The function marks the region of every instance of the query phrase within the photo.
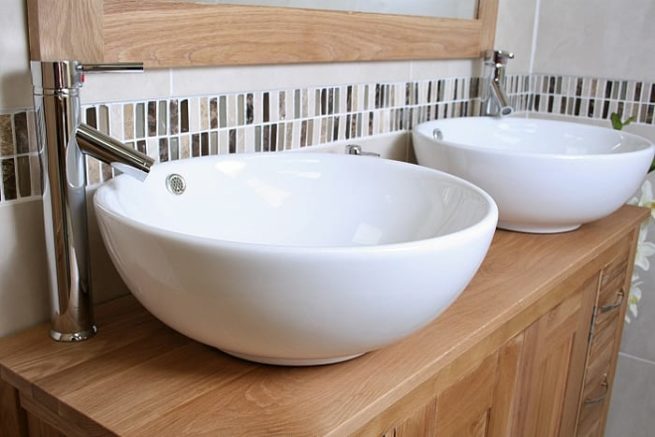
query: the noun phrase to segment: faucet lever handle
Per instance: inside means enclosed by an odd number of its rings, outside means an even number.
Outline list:
[[[346,145],[345,152],[345,153],[349,155],[369,156],[380,157],[381,155],[377,153],[371,152],[367,152],[363,151],[361,146],[353,144]]]
[[[490,50],[485,51],[485,62],[492,64],[498,64],[505,65],[509,59],[514,59],[514,53],[504,50]]]
[[[117,63],[95,64],[78,64],[77,68],[78,70],[86,73],[107,72],[119,72],[123,73],[128,72],[143,72],[144,68],[143,63],[139,62],[133,62],[131,63]]]
[[[495,54],[496,58],[503,58],[510,59],[514,59],[514,54],[511,52],[504,50],[496,50],[494,54]]]

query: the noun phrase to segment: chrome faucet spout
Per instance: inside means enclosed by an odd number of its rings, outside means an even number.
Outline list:
[[[485,53],[485,66],[490,68],[490,73],[487,81],[489,86],[484,91],[482,99],[483,103],[483,115],[503,117],[511,114],[513,110],[504,87],[506,66],[509,59],[513,59],[514,55],[510,52],[499,50],[490,50]]]
[[[153,159],[138,151],[84,123],[81,123],[76,130],[76,139],[79,147],[82,152],[108,164],[121,164],[124,166],[132,167],[143,172],[148,173],[154,163]]]
[[[498,107],[499,108],[496,115],[502,117],[510,115],[514,111],[509,101],[509,99],[503,87],[497,79],[493,79],[490,86],[492,95],[495,100]]]

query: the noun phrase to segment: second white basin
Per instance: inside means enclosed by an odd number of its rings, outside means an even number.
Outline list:
[[[279,153],[198,158],[156,165],[144,183],[123,174],[98,189],[94,199],[103,239],[118,270],[135,297],[160,320],[187,336],[240,357],[265,363],[299,365],[323,364],[345,360],[399,340],[424,326],[452,303],[474,275],[486,253],[497,222],[497,207],[486,193],[467,182],[428,168],[375,158],[323,154]],[[173,173],[186,179],[186,190],[178,196],[168,191],[166,180]]]
[[[472,117],[432,121],[417,126],[413,133],[413,144],[419,164],[451,173],[472,182],[489,193],[497,203],[499,210],[499,227],[523,232],[546,233],[570,231],[585,223],[599,219],[612,213],[627,201],[640,186],[653,158],[653,145],[647,140],[638,136],[610,129],[568,122],[536,119],[512,118]]]

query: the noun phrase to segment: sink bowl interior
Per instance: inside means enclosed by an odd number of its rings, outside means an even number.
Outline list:
[[[299,365],[327,364],[348,359],[399,340],[424,326],[449,306],[470,281],[486,254],[497,222],[497,209],[490,196],[470,183],[440,172],[414,165],[374,158],[323,154],[279,153],[198,158],[156,165],[144,184],[123,174],[98,189],[94,202],[103,239],[115,266],[134,295],[157,318],[183,334],[241,358],[272,364]],[[172,173],[182,176],[187,188],[180,196],[170,192],[165,181]]]
[[[390,163],[384,163],[398,174],[386,178],[375,172],[381,162],[366,158],[355,161],[329,155],[304,154],[300,157],[288,155],[280,157],[254,155],[244,158],[222,159],[202,158],[186,162],[182,171],[176,165],[156,167],[145,184],[128,177],[117,178],[112,187],[116,196],[109,196],[103,191],[100,196],[114,212],[153,228],[201,238],[239,243],[302,247],[339,247],[393,244],[433,238],[462,230],[481,220],[488,211],[486,200],[473,190],[463,189],[459,182],[445,178],[426,178],[424,169]],[[166,177],[179,171],[186,183],[184,195],[172,195],[166,188]],[[348,164],[355,166],[357,170],[349,176]]]
[[[455,144],[459,146],[502,153],[544,155],[555,157],[606,156],[641,151],[649,147],[649,142],[643,138],[615,130],[582,124],[550,120],[511,118],[473,117],[475,118],[461,118],[435,123],[442,131],[444,142]],[[433,134],[427,125],[417,130],[425,134]]]
[[[433,121],[421,124],[413,131],[413,144],[419,164],[451,173],[470,181],[487,191],[499,205],[499,227],[510,230],[539,233],[550,233],[574,230],[582,224],[602,218],[612,213],[628,200],[641,184],[653,158],[653,145],[647,140],[638,136],[606,128],[553,120],[514,118],[473,117]]]

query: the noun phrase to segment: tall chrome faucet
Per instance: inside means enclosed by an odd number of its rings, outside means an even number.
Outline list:
[[[79,92],[86,72],[117,71],[143,71],[142,64],[114,64],[84,65],[76,61],[55,61],[51,62],[32,62],[31,68],[32,72],[39,147],[42,152],[44,218],[51,300],[51,337],[58,341],[81,341],[93,336],[97,330],[94,322],[91,294],[91,280],[89,264],[85,186],[86,176],[84,153],[110,164],[121,164],[148,173],[153,163],[152,159],[91,127],[80,122],[81,110]]]
[[[513,53],[500,50],[488,50],[485,54],[484,62],[486,69],[490,70],[488,81],[489,86],[483,91],[483,115],[501,117],[510,115],[513,111],[504,88],[505,71],[508,60],[514,58]]]

